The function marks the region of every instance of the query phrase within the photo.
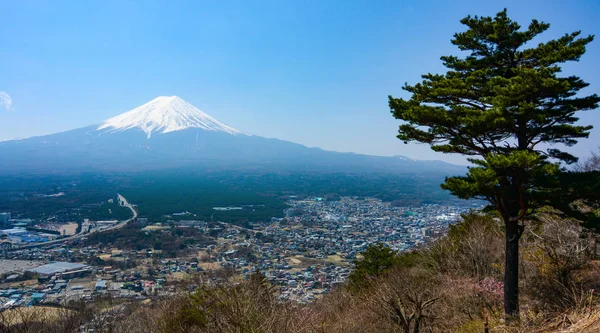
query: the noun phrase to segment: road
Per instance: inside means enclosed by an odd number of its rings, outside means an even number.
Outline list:
[[[118,194],[119,205],[125,207],[129,208],[132,212],[133,216],[129,219],[123,221],[111,227],[102,230],[94,229],[87,233],[83,233],[83,229],[79,234],[64,238],[54,240],[50,241],[31,244],[20,246],[15,246],[10,250],[16,250],[29,248],[40,247],[73,240],[82,238],[94,233],[99,232],[109,231],[119,229],[123,227],[128,223],[132,221],[137,218],[138,214],[134,207],[134,205],[128,202],[127,199],[120,194]]]

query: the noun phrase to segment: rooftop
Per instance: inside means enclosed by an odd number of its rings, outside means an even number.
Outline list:
[[[48,264],[44,265],[34,268],[28,269],[28,271],[46,275],[51,275],[56,273],[60,273],[70,271],[82,269],[88,266],[87,265],[75,263],[63,262],[55,262]]]

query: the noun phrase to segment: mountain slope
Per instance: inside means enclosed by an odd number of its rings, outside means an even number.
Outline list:
[[[96,125],[55,134],[18,140],[0,142],[0,172],[66,172],[98,170],[103,171],[140,171],[154,169],[185,167],[212,169],[257,169],[275,171],[401,172],[420,173],[426,172],[449,173],[463,172],[465,168],[438,161],[417,161],[399,157],[383,157],[325,151],[318,148],[311,148],[295,143],[245,134],[216,120],[178,97],[158,97],[139,107]]]
[[[236,135],[241,132],[222,123],[196,108],[182,99],[176,96],[161,96],[141,106],[122,114],[104,121],[98,128],[98,130],[105,130],[113,132],[126,130],[134,128],[141,128],[146,134],[149,139],[153,132],[165,133],[193,128],[198,128],[209,131],[220,131]]]

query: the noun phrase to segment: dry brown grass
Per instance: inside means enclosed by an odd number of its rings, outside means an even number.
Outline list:
[[[33,319],[41,321],[56,321],[66,314],[70,314],[71,310],[54,307],[35,306],[33,307],[22,307],[6,310],[0,316],[0,322],[6,326],[10,326],[24,323],[30,321]]]

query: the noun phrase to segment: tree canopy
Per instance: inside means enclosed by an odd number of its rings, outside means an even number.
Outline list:
[[[356,268],[349,277],[350,287],[351,290],[358,291],[369,285],[369,280],[382,275],[387,270],[392,267],[398,258],[395,251],[381,243],[377,243],[368,246],[366,250],[361,255],[363,257],[355,261]]]
[[[564,203],[564,196],[577,197],[579,190],[576,184],[565,182],[565,164],[575,163],[578,159],[563,149],[589,136],[592,126],[578,124],[577,112],[597,109],[600,98],[597,94],[585,95],[580,91],[589,85],[577,76],[561,76],[561,64],[579,60],[594,36],[582,37],[580,31],[566,34],[560,38],[529,47],[535,38],[549,28],[549,24],[533,19],[525,30],[509,18],[506,9],[491,17],[469,16],[460,21],[468,30],[455,34],[452,43],[465,53],[466,57],[444,56],[440,58],[448,71],[444,74],[424,74],[422,82],[412,85],[405,84],[403,89],[412,95],[409,99],[389,97],[389,104],[394,117],[402,120],[397,137],[406,143],[413,142],[429,144],[435,152],[465,154],[472,164],[466,176],[448,177],[442,187],[462,199],[478,198],[489,201],[502,217],[506,227],[505,310],[509,316],[518,315],[518,241],[523,231],[525,218],[541,207],[556,202]],[[580,179],[569,175],[566,179]]]
[[[430,144],[435,151],[481,157],[469,159],[477,166],[471,168],[467,176],[449,178],[443,187],[462,198],[480,198],[490,201],[500,210],[508,210],[506,200],[518,200],[522,214],[513,217],[521,217],[535,201],[532,193],[542,182],[541,176],[556,174],[560,169],[556,161],[572,163],[578,159],[561,149],[541,144],[561,144],[572,147],[580,138],[587,138],[592,126],[575,125],[577,111],[594,110],[600,100],[599,95],[580,96],[576,93],[589,85],[577,76],[559,77],[562,63],[579,60],[593,36],[581,37],[578,31],[531,48],[523,48],[527,43],[549,28],[549,24],[533,20],[525,31],[520,31],[521,26],[509,18],[505,9],[494,17],[467,17],[461,21],[469,30],[454,34],[453,44],[470,53],[464,58],[445,56],[440,58],[449,70],[444,74],[423,74],[423,81],[413,86],[405,85],[403,89],[413,94],[409,100],[390,97],[389,102],[394,116],[407,122],[400,126],[398,138],[406,142],[413,141]]]

